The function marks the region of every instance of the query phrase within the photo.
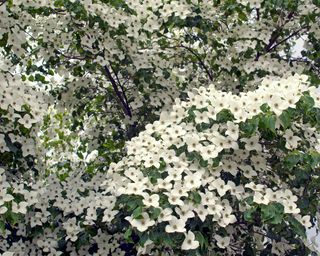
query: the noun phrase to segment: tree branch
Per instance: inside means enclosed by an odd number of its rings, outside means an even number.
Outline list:
[[[119,90],[118,86],[111,73],[107,66],[104,66],[103,68],[107,77],[111,83],[112,86],[117,97],[120,102],[125,114],[130,117],[132,117],[132,115],[131,110],[129,106],[126,102],[122,94]]]
[[[183,48],[187,50],[191,53],[196,57],[200,64],[207,74],[210,80],[213,81],[213,76],[212,74],[199,55],[192,49],[191,48],[180,43],[178,39],[172,38],[169,37],[164,34],[161,35],[163,36],[170,40],[175,40],[178,44],[177,46],[167,47],[168,48],[174,48],[179,47]]]
[[[186,49],[194,55],[198,60],[200,64],[206,72],[209,77],[210,80],[213,81],[213,76],[210,71],[205,64],[199,55],[192,49],[188,47],[183,45],[184,44],[180,44],[181,47]]]
[[[297,35],[304,29],[308,28],[308,26],[303,26],[305,27],[302,27],[296,31],[294,32],[290,35],[285,38],[271,47],[269,48],[267,52],[269,52],[275,49],[276,47],[285,42],[291,38]]]
[[[4,1],[0,1],[0,6],[4,5],[7,1],[8,0],[2,0]]]
[[[113,68],[111,64],[110,65],[110,66],[112,70],[115,75],[116,78],[118,82],[119,87],[121,88],[122,94],[124,98],[124,100],[126,104],[127,109],[129,109],[130,113],[132,112],[131,111],[129,103],[125,93],[125,91],[123,87],[117,74]],[[132,117],[131,115],[129,116]]]
[[[271,47],[272,47],[279,37],[280,36],[283,29],[286,24],[290,21],[294,14],[294,12],[290,12],[287,17],[286,21],[279,27],[272,32],[269,42],[264,48],[262,53],[258,51],[255,58],[255,61],[258,61],[260,57],[261,56],[269,52]],[[259,15],[260,17],[260,14]]]

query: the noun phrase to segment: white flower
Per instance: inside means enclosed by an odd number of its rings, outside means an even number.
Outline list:
[[[147,229],[155,224],[155,221],[150,219],[148,213],[145,212],[141,214],[142,216],[142,218],[140,219],[134,219],[133,217],[129,216],[128,215],[125,219],[130,222],[130,223],[133,227],[137,228],[138,231],[143,232],[147,230]]]
[[[184,183],[185,187],[191,190],[198,188],[201,186],[201,182],[202,174],[199,172],[195,172],[195,173],[188,175],[184,177]]]
[[[103,215],[102,223],[103,222],[110,222],[114,219],[115,215],[120,211],[115,210],[105,209]]]
[[[229,236],[225,237],[223,237],[219,235],[215,235],[214,238],[215,238],[217,242],[217,246],[220,248],[225,249],[230,243],[230,238]]]
[[[219,204],[216,204],[212,205],[208,205],[207,212],[208,210],[208,214],[212,215],[216,215],[216,216],[220,217],[223,211],[223,206]]]
[[[159,224],[161,222],[167,221],[170,221],[171,220],[173,216],[172,217],[172,212],[173,212],[171,208],[167,208],[163,209],[159,215],[158,220]]]
[[[205,221],[206,217],[208,214],[208,212],[206,208],[202,205],[198,205],[198,207],[194,209],[197,213],[198,216],[201,220],[203,222]]]
[[[294,202],[285,200],[285,201],[282,202],[282,203],[284,207],[284,211],[285,213],[298,214],[300,213],[300,210]]]
[[[238,172],[238,168],[236,167],[238,167],[237,163],[229,159],[227,160],[222,161],[222,165],[218,168],[220,169],[224,171],[224,172],[228,172],[232,174],[234,176],[236,176]]]
[[[286,100],[284,100],[278,95],[270,95],[271,97],[270,102],[269,100],[268,104],[273,112],[278,116],[280,116],[283,111],[284,110],[288,108],[289,104]]]
[[[289,129],[288,128],[283,136],[285,139],[286,137],[286,142],[285,147],[289,149],[293,149],[297,148],[298,144],[299,141],[301,140],[300,137],[296,136],[294,136],[293,131]]]
[[[22,119],[21,117],[18,121],[21,124],[25,127],[29,129],[32,127],[32,121],[33,121],[30,115],[29,114],[25,114]]]
[[[234,182],[232,181],[228,181],[227,184],[231,186],[230,193],[235,196],[238,200],[241,200],[244,194],[244,187],[242,185],[236,186]]]
[[[138,255],[143,255],[147,254],[147,256],[150,252],[151,247],[152,249],[153,241],[149,239],[143,244],[143,247],[139,246],[138,249],[137,255],[140,256]]]
[[[230,121],[228,121],[227,124],[227,131],[225,133],[230,136],[233,140],[237,140],[239,136],[239,126],[236,124]]]
[[[151,206],[156,208],[159,207],[159,198],[160,198],[158,194],[155,194],[151,195],[147,194],[143,196],[145,198],[142,200],[145,206],[150,207],[151,207]]]
[[[184,204],[184,203],[180,198],[180,196],[178,196],[173,192],[175,191],[171,191],[171,192],[172,193],[168,192],[163,193],[168,196],[168,200],[171,205],[178,205],[183,206]]]
[[[6,190],[2,190],[0,193],[0,206],[4,204],[6,202],[12,201],[14,198],[12,195],[6,193]]]
[[[145,195],[143,194],[145,194],[144,190],[147,188],[143,183],[135,182],[136,183],[132,183],[124,184],[127,186],[123,188],[123,187],[118,188],[119,193],[124,194]]]
[[[258,191],[263,192],[265,190],[265,186],[261,184],[256,184],[253,182],[251,182],[247,184],[246,183],[245,188],[249,188],[254,191]]]
[[[144,166],[147,168],[154,166],[154,167],[158,168],[160,167],[159,156],[153,155],[149,156],[146,160],[145,158]]]
[[[0,215],[6,213],[8,209],[6,208],[8,207],[2,206],[0,208]]]
[[[4,256],[14,256],[15,253],[13,252],[7,252],[9,251],[5,252],[1,255]]]
[[[248,138],[243,138],[240,140],[246,143],[245,145],[245,149],[249,151],[254,150],[258,151],[262,151],[262,146],[258,143],[259,141],[259,136],[258,135]]]
[[[210,184],[208,188],[210,189],[208,190],[213,190],[213,189],[217,190],[218,194],[221,196],[225,195],[227,191],[231,189],[231,186],[226,184],[225,181],[224,181],[220,178],[219,178],[215,180],[211,183]]]
[[[168,233],[171,233],[178,232],[182,233],[186,231],[185,226],[185,220],[176,218],[174,215],[169,222],[169,224],[165,227],[165,231]]]
[[[192,205],[188,204],[185,204],[185,205],[178,207],[175,208],[175,212],[179,215],[179,218],[184,220],[187,221],[187,219],[192,218],[195,216],[194,212],[191,210],[193,209]]]
[[[244,176],[247,178],[249,178],[249,179],[255,176],[257,176],[257,172],[253,170],[253,168],[249,165],[241,165],[237,167],[242,171]]]
[[[198,148],[200,148],[200,153],[202,157],[204,160],[208,160],[212,158],[216,158],[218,155],[218,154],[220,151],[219,147],[218,147],[214,145],[210,145],[206,146],[202,146]]]
[[[186,235],[185,239],[182,244],[181,249],[184,250],[191,250],[195,249],[199,247],[199,241],[195,240],[195,236],[193,232],[189,230],[187,234]]]
[[[12,204],[12,212],[17,213],[19,213],[26,214],[27,210],[28,203],[27,202],[23,202],[23,201],[17,204],[17,203],[13,201]]]
[[[270,201],[268,197],[267,195],[266,197],[266,195],[259,192],[255,192],[253,199],[253,203],[254,202],[258,204],[263,204],[268,205]]]
[[[306,227],[304,228],[308,228],[312,227],[311,218],[311,216],[310,215],[306,215],[302,217],[300,214],[298,214],[294,217],[304,226]]]
[[[188,151],[190,152],[198,150],[199,146],[201,146],[200,142],[199,144],[200,139],[199,135],[195,134],[186,134],[185,139],[187,146]]]
[[[208,112],[205,111],[203,112],[196,111],[194,112],[196,116],[195,118],[195,122],[198,124],[205,123],[209,123],[209,119]]]

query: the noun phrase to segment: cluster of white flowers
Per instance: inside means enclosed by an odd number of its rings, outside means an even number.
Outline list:
[[[294,13],[272,5],[270,1],[238,0],[230,8],[223,1],[139,0],[120,1],[78,0],[61,1],[41,0],[0,0],[0,252],[3,256],[18,255],[126,255],[121,246],[124,238],[134,239],[140,235],[138,254],[154,253],[163,249],[188,251],[202,248],[208,238],[210,250],[216,249],[224,255],[235,255],[238,248],[244,248],[244,242],[240,237],[249,234],[242,223],[245,212],[250,217],[251,210],[259,209],[268,216],[268,207],[281,212],[284,222],[307,228],[314,226],[314,216],[301,206],[301,200],[307,192],[295,184],[294,173],[281,177],[281,165],[272,164],[288,157],[320,151],[320,130],[314,123],[305,121],[320,104],[319,88],[308,86],[306,72],[316,85],[315,76],[319,70],[312,60],[287,58],[298,37],[305,36],[309,56],[313,56],[315,42],[320,35],[318,6],[313,0],[303,1]],[[257,244],[272,243],[272,253],[283,255],[295,246],[284,239],[267,238],[267,222],[252,231]],[[298,107],[304,97],[312,98],[310,110],[287,124],[286,115]],[[201,224],[210,226],[209,237],[203,238],[205,231],[198,229]],[[170,241],[165,245],[159,243],[154,231]],[[261,131],[266,125],[274,139],[266,140],[267,132]],[[298,157],[292,162],[300,168],[302,160]],[[120,158],[125,150],[126,155],[119,163],[109,163]],[[133,137],[126,145],[123,151],[123,140]],[[175,246],[170,239],[175,236],[177,240]],[[50,98],[45,90],[55,96]],[[142,128],[146,130],[135,137]],[[310,179],[317,178],[313,173]]]
[[[304,94],[309,91],[305,76],[294,76],[277,81],[264,80],[261,86],[255,91],[237,95],[227,94],[215,89],[213,85],[206,88],[200,88],[193,93],[189,93],[189,101],[179,101],[174,105],[171,113],[163,114],[159,120],[147,126],[145,131],[127,143],[128,156],[116,164],[111,165],[104,183],[106,191],[118,197],[122,195],[135,196],[141,198],[144,210],[140,219],[130,215],[126,218],[132,226],[141,232],[147,232],[150,228],[166,221],[165,232],[169,233],[176,232],[185,234],[186,238],[182,245],[182,249],[199,247],[191,230],[186,229],[188,219],[198,218],[204,223],[209,216],[212,223],[224,228],[237,222],[237,218],[234,212],[234,201],[242,201],[253,195],[253,203],[267,205],[274,202],[284,205],[284,214],[291,214],[306,227],[311,227],[310,216],[300,216],[300,210],[296,203],[299,197],[286,187],[285,182],[280,183],[277,188],[269,185],[266,181],[266,172],[272,171],[272,167],[266,162],[273,152],[263,145],[263,139],[257,130],[251,137],[245,137],[239,126],[249,120],[263,112],[261,106],[267,104],[275,115],[277,119],[276,128],[277,133],[286,139],[286,148],[293,149],[298,147],[298,142],[302,139],[297,135],[293,135],[293,130],[287,130],[282,134],[280,115],[289,108],[294,109],[297,103]],[[219,123],[217,118],[223,109],[228,109],[233,115],[233,120],[226,123]],[[242,183],[236,185],[233,181],[222,178],[224,173],[228,173],[235,177],[240,175]],[[148,213],[150,207],[158,208],[162,211],[157,219],[151,219]],[[219,235],[216,239],[218,247],[226,248],[231,240],[223,240]],[[199,193],[201,200],[195,203],[193,192]],[[195,116],[192,121],[187,121],[191,110]],[[199,161],[208,161],[207,167],[202,167]],[[221,159],[216,167],[212,166],[216,159]],[[241,209],[242,213],[249,208],[245,204]],[[209,125],[204,130],[199,129],[200,125]],[[192,158],[193,153],[199,155],[202,160],[198,158]],[[179,148],[186,149],[178,154]],[[249,160],[252,164],[248,165]]]

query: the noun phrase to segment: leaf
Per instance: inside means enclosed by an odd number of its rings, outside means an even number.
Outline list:
[[[134,219],[141,219],[142,217],[142,206],[137,207],[133,212],[132,215]]]
[[[1,220],[0,221],[0,232],[3,234],[5,234],[5,228],[6,230],[5,226],[5,222]]]
[[[208,166],[208,161],[204,160],[201,158],[199,162],[200,166],[205,168],[206,167]]]
[[[266,222],[273,224],[279,224],[281,223],[283,219],[284,209],[283,205],[279,203],[272,203],[268,205],[261,205],[261,216],[263,221]]]
[[[275,132],[276,116],[274,115],[265,115],[267,116],[262,116],[260,120],[260,125],[262,129],[268,130],[274,132]]]
[[[259,122],[259,118],[257,117],[248,120],[244,123],[240,123],[240,129],[244,134],[245,137],[249,137],[253,135],[256,131],[258,127]]]
[[[20,214],[11,212],[10,213],[9,211],[5,213],[8,221],[11,225],[14,225],[20,222],[21,216]]]
[[[249,209],[244,212],[244,219],[249,222],[254,222],[256,210],[257,210],[257,207],[253,207]]]
[[[200,204],[201,202],[201,198],[200,194],[195,191],[192,191],[191,194],[191,200],[197,204]]]
[[[0,47],[5,47],[7,45],[8,37],[8,33],[4,33],[1,39],[0,40]]]
[[[216,118],[217,122],[222,123],[227,123],[225,122],[230,121],[234,120],[234,117],[230,110],[226,109],[221,110],[217,115]]]
[[[161,212],[161,209],[159,208],[153,208],[151,211],[150,218],[155,220],[156,219],[158,218]]]
[[[127,228],[126,232],[124,234],[124,239],[129,242],[131,241],[132,230],[129,226],[129,228]]]
[[[194,232],[196,240],[199,241],[200,247],[203,248],[207,248],[208,246],[208,242],[200,231],[196,231]]]
[[[295,166],[302,160],[302,156],[300,152],[298,151],[293,151],[285,157],[284,162],[285,167],[286,167],[290,170]]]
[[[307,237],[306,235],[306,231],[304,226],[297,220],[293,217],[289,215],[287,217],[288,223],[289,221],[290,226],[295,233],[301,237],[305,238]]]
[[[279,116],[281,123],[282,127],[285,129],[289,128],[290,126],[291,128],[291,117],[288,111],[283,111],[281,115]]]
[[[307,162],[309,163],[312,168],[316,168],[320,163],[320,153],[316,151],[313,151],[309,152],[309,157]]]

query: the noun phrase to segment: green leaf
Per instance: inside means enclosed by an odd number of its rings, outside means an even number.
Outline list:
[[[150,218],[155,220],[156,219],[158,218],[161,212],[161,209],[159,208],[154,208],[151,210],[150,217]]]
[[[130,228],[127,228],[126,232],[124,234],[124,239],[129,242],[131,241],[132,229],[133,228],[128,227]]]
[[[281,123],[282,127],[285,129],[289,128],[291,125],[291,117],[288,111],[283,111],[281,115],[279,116]]]
[[[300,100],[297,104],[298,109],[304,110],[302,111],[305,113],[313,107],[315,102],[314,103],[314,99],[311,96],[307,95],[303,95],[305,96],[302,96]]]
[[[199,193],[195,191],[192,191],[191,194],[191,200],[197,204],[200,204],[201,202],[201,197]]]
[[[230,110],[224,109],[222,110],[217,114],[216,118],[217,122],[222,123],[227,123],[225,122],[230,121],[234,120],[234,117]]]
[[[8,33],[4,33],[1,39],[0,40],[0,47],[5,47],[7,45],[8,37]]]
[[[268,205],[261,205],[261,216],[263,221],[266,222],[273,224],[279,224],[281,223],[283,219],[284,209],[283,205],[279,203],[272,203]]]
[[[201,158],[199,162],[200,166],[205,168],[206,167],[208,166],[208,161],[204,160]]]
[[[260,127],[263,129],[268,130],[274,132],[275,132],[276,116],[274,115],[265,115],[267,116],[262,116],[260,120]]]
[[[290,226],[295,233],[301,237],[306,238],[306,231],[304,226],[297,220],[293,217],[289,215],[287,217],[288,223],[289,221]]]
[[[251,119],[246,121],[245,123],[240,123],[240,129],[243,133],[245,137],[251,137],[256,131],[258,127],[259,122],[259,118],[257,117],[255,117]]]
[[[5,228],[6,230],[5,226],[5,222],[1,220],[0,221],[0,231],[3,235],[5,232]]]
[[[142,206],[137,207],[133,212],[132,215],[134,219],[141,219],[142,217]]]
[[[285,157],[284,162],[285,167],[286,167],[290,170],[299,163],[302,159],[302,154],[298,151],[294,151],[292,152]]]
[[[203,250],[203,248],[207,248],[208,246],[208,242],[201,232],[200,231],[196,231],[194,232],[196,240],[199,241],[200,246]]]
[[[245,211],[244,214],[244,219],[249,222],[254,222],[256,210],[257,210],[257,207],[251,207],[251,208]]]
[[[9,212],[6,212],[6,216],[8,221],[11,225],[14,225],[20,222],[21,216],[20,214],[11,212],[7,211]]]

